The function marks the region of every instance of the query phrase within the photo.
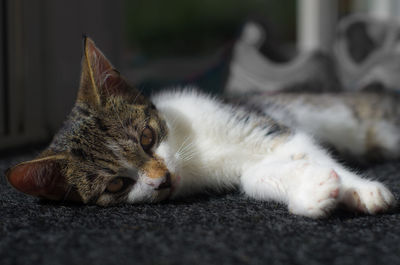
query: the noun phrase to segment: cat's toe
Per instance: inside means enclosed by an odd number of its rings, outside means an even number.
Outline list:
[[[292,198],[289,202],[289,211],[295,214],[315,218],[325,217],[337,206],[339,197],[341,184],[340,183],[340,179],[337,173],[333,169],[315,168],[306,174],[302,183],[294,193]]]
[[[342,201],[348,209],[370,214],[375,214],[383,212],[387,210],[396,204],[396,201],[392,193],[382,184],[378,182],[371,182],[369,181],[348,189],[344,193]]]

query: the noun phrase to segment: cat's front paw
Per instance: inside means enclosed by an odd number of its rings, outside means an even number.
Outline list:
[[[341,185],[339,176],[333,169],[321,167],[317,167],[309,166],[300,177],[298,176],[299,179],[294,181],[294,185],[291,191],[288,208],[290,212],[299,215],[301,215],[313,218],[319,218],[327,216],[337,205],[340,192],[340,187]]]
[[[378,182],[374,181],[365,181],[345,190],[341,201],[347,208],[364,213],[372,214],[376,214],[387,210],[395,205],[396,201],[392,193],[382,184]]]

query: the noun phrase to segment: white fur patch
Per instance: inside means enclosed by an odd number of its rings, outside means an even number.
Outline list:
[[[322,217],[329,213],[339,202],[350,203],[348,199],[343,196],[353,189],[357,189],[361,203],[371,201],[377,205],[376,210],[385,209],[384,205],[390,205],[394,203],[390,193],[377,184],[367,185],[368,181],[351,172],[336,162],[305,133],[300,130],[290,135],[281,138],[268,135],[257,117],[253,116],[245,117],[245,122],[238,118],[238,111],[210,97],[189,90],[184,92],[170,92],[156,95],[152,100],[166,121],[169,129],[168,135],[154,152],[165,161],[171,173],[176,176],[173,197],[188,194],[208,188],[219,189],[232,187],[241,185],[242,190],[251,197],[265,200],[270,199],[287,203],[292,212],[311,217]],[[363,152],[364,148],[363,140],[366,133],[349,110],[340,105],[336,105],[322,112],[300,107],[296,113],[299,127],[309,128],[318,133],[318,139],[335,140],[344,148],[351,144],[357,152]],[[167,194],[159,194],[151,189],[152,183],[143,175],[139,175],[139,180],[128,196],[130,202],[152,201],[166,198]],[[375,200],[364,196],[370,188],[378,187],[376,194],[383,194]],[[359,135],[355,138],[350,138],[338,132],[343,132],[343,128],[352,135]],[[389,145],[397,139],[386,139]],[[110,147],[114,150],[115,146],[111,144]],[[340,125],[342,130],[337,130]]]

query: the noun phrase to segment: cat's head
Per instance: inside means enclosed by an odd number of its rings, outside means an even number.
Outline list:
[[[49,147],[43,152],[36,159],[19,164],[11,168],[5,173],[10,184],[18,190],[30,195],[55,200],[70,200],[101,205],[108,205],[123,202],[148,202],[159,201],[168,197],[172,191],[171,183],[174,179],[174,175],[169,172],[162,158],[155,155],[155,149],[167,135],[168,131],[165,122],[160,116],[154,105],[134,88],[130,87],[108,60],[89,38],[85,38],[80,86],[76,103],[62,129],[57,133]]]

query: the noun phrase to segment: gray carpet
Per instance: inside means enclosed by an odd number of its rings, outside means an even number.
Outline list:
[[[400,210],[396,209],[388,214],[374,216],[356,215],[338,211],[330,218],[323,220],[313,220],[288,214],[286,208],[276,203],[260,202],[245,198],[238,193],[191,197],[184,200],[153,205],[126,205],[108,208],[64,204],[58,205],[28,197],[16,192],[6,184],[5,179],[1,177],[0,184],[0,265],[17,264],[161,264],[339,264],[400,264]],[[384,180],[399,198],[400,191],[400,163],[392,162],[369,167],[365,174]],[[4,157],[0,159],[0,169],[4,170],[10,165],[31,157],[34,152],[30,152]]]

